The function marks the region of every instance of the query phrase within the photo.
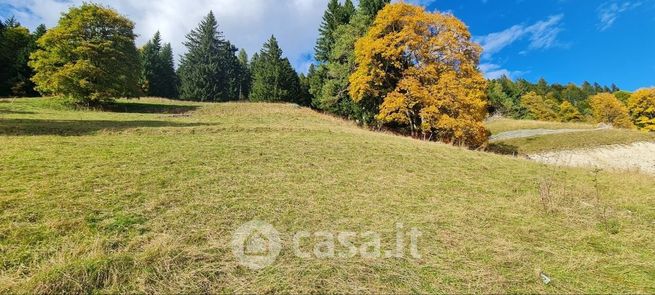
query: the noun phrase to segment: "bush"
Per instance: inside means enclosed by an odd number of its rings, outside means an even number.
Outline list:
[[[590,97],[589,100],[594,119],[599,123],[607,123],[619,128],[634,128],[628,113],[626,106],[621,103],[615,96],[609,93],[601,93]]]
[[[97,104],[113,100],[114,98],[136,96],[139,92],[138,84],[139,78],[139,58],[135,43],[134,24],[128,19],[120,15],[116,11],[94,4],[84,4],[79,7],[74,7],[61,17],[57,26],[49,30],[38,41],[40,48],[31,57],[30,65],[36,73],[32,80],[37,84],[37,89],[42,93],[65,96],[83,104]]]
[[[648,89],[642,89],[632,94],[628,102],[628,107],[636,126],[644,130],[651,131],[655,131],[655,88]]]

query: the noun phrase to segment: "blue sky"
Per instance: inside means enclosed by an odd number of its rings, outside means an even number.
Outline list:
[[[581,84],[584,80],[609,85],[614,82],[623,89],[632,90],[655,85],[655,0],[405,0],[426,6],[431,12],[436,10],[451,12],[466,23],[475,37],[486,49],[480,68],[491,78],[506,74],[514,78],[525,78],[534,82],[542,77],[551,82]],[[147,1],[125,0],[93,0],[114,8],[134,21],[136,25],[135,30],[138,35],[137,45],[143,45],[157,30],[161,31],[164,41],[171,42],[176,55],[184,53],[183,38],[211,8],[216,15],[222,31],[237,47],[244,48],[251,54],[258,51],[271,34],[275,34],[286,54],[299,71],[306,71],[310,63],[320,22],[327,0],[151,0]],[[83,0],[0,0],[0,17],[15,16],[23,24],[32,29],[42,22],[50,27],[55,25],[61,13],[71,6],[80,4]]]
[[[565,83],[572,82],[579,84],[586,80],[608,85],[615,83],[623,89],[631,90],[655,85],[655,0],[630,1],[552,0],[481,0],[465,1],[449,0],[427,1],[429,10],[450,11],[468,25],[472,33],[487,50],[482,59],[482,67],[489,77],[507,73],[514,78],[520,77],[535,81],[542,77],[551,82]]]

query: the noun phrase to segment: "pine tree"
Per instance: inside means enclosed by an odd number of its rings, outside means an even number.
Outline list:
[[[327,9],[324,13],[322,22],[319,29],[319,37],[315,49],[315,57],[318,62],[326,62],[333,47],[334,43],[334,32],[339,25],[347,22],[343,22],[343,8],[337,0],[329,0]]]
[[[247,53],[244,49],[240,49],[238,56],[238,59],[240,67],[239,84],[239,99],[242,100],[248,98],[250,93],[251,75],[250,66]]]
[[[159,55],[159,58],[162,65],[160,74],[161,76],[162,87],[161,90],[161,96],[167,98],[178,98],[178,91],[177,87],[179,82],[175,69],[173,53],[172,48],[170,43],[166,43],[162,48]]]
[[[218,24],[212,11],[201,22],[197,28],[192,31],[186,36],[187,40],[184,44],[188,50],[181,60],[179,71],[180,85],[180,98],[189,100],[212,101],[224,101],[236,98],[234,77],[228,76],[233,73],[236,58],[234,54],[236,49],[228,42],[224,38],[222,34],[218,29]]]
[[[140,87],[144,95],[148,96],[161,97],[161,91],[162,87],[161,74],[163,66],[160,56],[160,52],[162,48],[161,43],[161,37],[159,31],[155,33],[152,39],[148,41],[144,47],[140,49],[141,65]]]
[[[380,10],[385,6],[390,3],[390,0],[360,0],[359,4],[359,8],[362,13],[370,17],[370,22],[372,22],[375,17]]]
[[[291,65],[288,59],[282,57],[283,53],[273,35],[264,45],[261,51],[254,56],[251,64],[252,78],[252,85],[250,99],[253,101],[278,101],[299,102],[300,84],[297,74]]]

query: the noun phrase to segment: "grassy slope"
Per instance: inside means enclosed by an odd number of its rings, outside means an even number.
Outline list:
[[[587,123],[559,122],[538,121],[532,120],[519,120],[504,118],[494,118],[485,124],[489,130],[494,134],[498,134],[504,132],[525,129],[593,129],[597,127],[596,125]]]
[[[51,109],[44,100],[19,100],[13,103],[0,102],[0,292],[49,291],[232,292],[496,292],[559,293],[655,292],[655,187],[651,176],[598,173],[598,194],[589,170],[555,168],[521,160],[361,130],[348,123],[289,105],[267,104],[189,104],[185,107],[135,105],[122,108],[142,113],[77,112]],[[252,218],[270,222],[282,232],[329,230],[380,231],[392,239],[396,220],[424,231],[419,246],[423,259],[366,259],[301,260],[286,248],[273,266],[256,272],[238,266],[229,246],[232,231]],[[538,187],[552,184],[548,211],[540,200]],[[555,280],[549,286],[543,285],[536,274],[543,269]],[[159,113],[189,111],[190,117]]]

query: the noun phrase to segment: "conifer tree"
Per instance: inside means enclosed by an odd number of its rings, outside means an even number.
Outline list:
[[[315,57],[318,62],[327,62],[331,51],[334,45],[335,39],[334,33],[338,26],[344,24],[348,23],[355,11],[354,6],[350,0],[347,0],[343,7],[338,0],[329,0],[327,9],[324,13],[322,22],[319,31],[319,37],[315,49]]]
[[[229,75],[234,73],[234,67],[237,63],[235,53],[236,49],[229,42],[225,40],[222,33],[218,29],[218,24],[212,11],[201,22],[198,27],[187,35],[187,41],[184,43],[188,50],[181,60],[179,71],[180,85],[180,98],[189,100],[212,101],[225,101],[231,99],[236,99],[234,78]]]
[[[239,76],[239,96],[238,96],[240,100],[248,98],[250,93],[251,79],[251,75],[250,66],[247,53],[244,49],[241,49],[238,55],[238,59],[240,67]]]
[[[260,52],[254,56],[251,66],[252,74],[252,86],[250,98],[253,101],[283,101],[300,103],[299,98],[300,86],[298,76],[287,58],[282,57],[283,53],[273,35],[264,45]]]
[[[159,55],[162,66],[160,75],[162,83],[161,96],[168,98],[178,98],[178,91],[177,87],[179,82],[175,69],[173,53],[172,48],[170,43],[166,43],[162,48]]]
[[[160,97],[160,94],[162,86],[161,75],[163,64],[160,58],[160,52],[162,48],[161,43],[161,37],[159,31],[155,33],[152,39],[147,42],[140,50],[141,66],[140,86],[144,95]]]
[[[370,21],[372,22],[375,17],[380,10],[384,8],[384,6],[390,3],[390,0],[360,0],[359,4],[359,8],[362,12],[364,14],[370,17]]]

